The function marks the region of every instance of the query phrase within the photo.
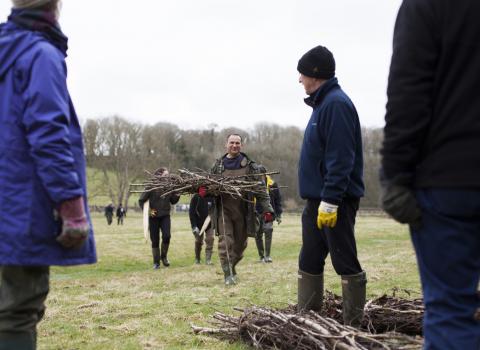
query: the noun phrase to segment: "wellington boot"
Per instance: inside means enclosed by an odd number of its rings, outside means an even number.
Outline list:
[[[361,273],[350,275],[341,275],[343,304],[343,314],[344,324],[355,327],[360,327],[362,322],[366,300],[366,286],[367,280],[365,271],[359,272]]]
[[[170,265],[170,263],[167,257],[168,256],[165,256],[161,258],[162,262],[162,263],[165,267],[169,267]]]
[[[212,252],[211,251],[207,251],[206,253],[205,260],[206,265],[212,265],[212,259],[211,261],[212,256]]]
[[[233,278],[236,284],[238,281],[238,276],[236,270],[236,265],[238,263],[235,263],[234,265],[233,263],[232,270]]]
[[[224,281],[225,285],[229,286],[235,284],[235,280],[229,265],[222,265],[222,270],[224,273]]]
[[[158,248],[152,248],[153,264],[153,268],[155,269],[159,269],[160,267],[160,249]]]
[[[168,243],[162,242],[161,247],[161,260],[164,266],[166,267],[170,266],[170,263],[167,257],[169,246],[169,241]]]
[[[315,275],[307,273],[303,271],[299,270],[298,273],[298,310],[312,310],[318,312],[322,309],[323,299],[323,295],[324,283],[323,274]]]
[[[263,260],[265,255],[262,233],[257,233],[257,235],[255,238],[257,249],[260,259],[261,260]]]
[[[196,263],[200,263],[201,259],[202,242],[195,241],[195,261]]]
[[[36,350],[36,331],[30,332],[0,332],[0,350]]]
[[[265,235],[265,262],[270,263],[272,262],[271,256],[271,252],[272,240],[273,230],[266,230]]]

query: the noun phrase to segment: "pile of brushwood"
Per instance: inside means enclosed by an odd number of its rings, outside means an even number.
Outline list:
[[[144,183],[136,184],[131,184],[131,193],[138,193],[146,191],[155,191],[163,196],[170,194],[174,194],[181,195],[198,193],[199,187],[204,187],[208,195],[217,196],[221,194],[229,195],[235,198],[245,198],[246,194],[250,193],[254,195],[265,191],[262,181],[262,176],[273,174],[278,174],[278,172],[271,172],[228,177],[221,175],[208,173],[204,171],[200,170],[194,172],[186,169],[179,169],[177,174],[171,174],[164,176],[147,173],[150,177]]]
[[[194,333],[212,335],[228,341],[237,341],[241,340],[258,349],[337,349],[341,350],[390,349],[394,350],[421,349],[423,343],[422,334],[422,325],[423,307],[421,299],[408,299],[385,295],[367,302],[365,309],[365,317],[362,326],[358,329],[342,325],[342,298],[327,291],[323,309],[320,313],[309,311],[297,311],[296,306],[291,306],[285,309],[277,310],[254,306],[244,309],[234,308],[242,313],[238,316],[231,316],[218,312],[213,315],[213,321],[214,327],[204,327],[192,326]]]

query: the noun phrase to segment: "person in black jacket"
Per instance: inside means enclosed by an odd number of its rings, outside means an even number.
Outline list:
[[[112,224],[113,216],[114,212],[114,208],[113,203],[109,203],[105,208],[104,210],[105,216],[107,220],[107,224],[110,225]]]
[[[116,213],[117,221],[117,225],[123,225],[124,217],[126,216],[126,212],[121,203],[120,203],[118,207],[117,208]]]
[[[205,254],[205,261],[207,265],[212,265],[212,260],[211,262],[214,240],[214,231],[210,222],[203,232],[201,231],[204,225],[205,221],[209,215],[209,211],[212,207],[212,203],[213,199],[208,197],[202,198],[199,194],[194,194],[191,199],[189,209],[189,216],[193,234],[195,238],[195,264],[201,264],[201,252],[204,238],[206,243]]]
[[[399,222],[408,224],[417,257],[422,285],[425,310],[423,329],[425,340],[424,349],[480,349],[480,296],[477,292],[480,274],[480,100],[477,95],[480,90],[480,28],[478,21],[480,2],[476,0],[404,0],[398,13],[393,38],[393,49],[387,93],[388,97],[382,154],[381,182],[383,187],[382,204],[386,212]]]
[[[272,263],[271,250],[273,231],[273,222],[265,222],[261,214],[261,208],[256,204],[257,217],[260,223],[259,229],[255,238],[256,244],[260,259],[260,262]],[[277,224],[281,224],[281,216],[283,211],[281,201],[281,194],[278,185],[270,175],[266,175],[264,181],[270,198],[270,202],[274,211],[274,216]],[[267,172],[266,168],[262,165],[259,166],[259,171],[263,173]],[[263,238],[264,233],[265,235],[265,245]]]
[[[162,197],[157,191],[146,191],[139,197],[139,204],[142,209],[145,202],[148,200],[150,205],[149,220],[149,228],[152,250],[154,269],[160,269],[160,259],[164,266],[168,267],[170,263],[167,257],[171,236],[171,219],[170,217],[171,205],[176,204],[179,200],[180,196],[171,194]],[[164,176],[168,175],[168,169],[163,167],[155,170],[155,175]],[[160,229],[162,233],[161,251],[160,248]]]
[[[330,255],[336,274],[341,275],[343,303],[343,317],[345,324],[356,326],[361,324],[366,297],[366,274],[358,261],[354,231],[355,221],[360,199],[364,195],[362,140],[359,118],[353,102],[341,88],[335,75],[335,61],[332,53],[324,46],[317,46],[304,54],[298,62],[299,80],[309,97],[305,99],[306,104],[314,108],[305,130],[298,170],[300,196],[307,201],[302,216],[302,246],[299,258],[298,293],[298,305],[300,309],[312,309],[317,311],[321,309],[323,296],[323,275],[326,256]]]

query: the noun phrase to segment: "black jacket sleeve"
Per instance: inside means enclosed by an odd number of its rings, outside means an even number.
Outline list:
[[[148,191],[150,192],[143,192],[140,197],[138,202],[141,209],[143,210],[144,203],[148,200],[149,200],[150,194],[152,192]]]
[[[198,195],[194,195],[191,200],[190,202],[189,211],[189,216],[192,229],[195,227],[201,228],[199,226],[198,220],[197,209],[199,198],[199,196]]]
[[[432,116],[432,98],[434,94],[434,84],[440,49],[440,40],[436,31],[438,19],[432,5],[435,1],[417,0],[404,0],[398,14],[394,30],[393,51],[388,82],[387,94],[388,98],[384,132],[384,138],[382,150],[382,167],[386,179],[393,179],[399,175],[412,177],[419,159],[421,146],[430,120]]]
[[[175,195],[171,194],[169,199],[171,204],[173,205],[177,203],[178,203],[178,202],[180,198],[180,196],[179,195]]]
[[[277,183],[275,182],[271,185],[270,190],[270,194],[272,205],[274,212],[275,216],[279,217],[283,214],[283,210],[281,202],[281,196],[279,188]]]

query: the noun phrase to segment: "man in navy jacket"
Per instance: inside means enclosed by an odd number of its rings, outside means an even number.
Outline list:
[[[409,224],[413,244],[416,252],[422,285],[425,313],[423,328],[425,339],[424,349],[480,349],[480,296],[477,291],[480,275],[480,102],[478,95],[480,89],[480,27],[478,23],[480,4],[477,0],[404,0],[398,13],[393,40],[393,49],[387,93],[388,97],[384,135],[381,179],[383,187],[382,203],[385,210],[399,222]]]
[[[299,83],[302,83],[309,97],[305,99],[306,104],[314,109],[305,130],[298,170],[300,196],[307,201],[302,217],[302,246],[299,259],[298,294],[298,305],[300,309],[321,310],[323,296],[323,273],[326,256],[330,253],[334,269],[342,277],[343,315],[345,324],[358,326],[362,320],[366,294],[366,275],[358,261],[354,233],[355,220],[360,198],[364,195],[362,144],[360,123],[355,107],[349,98],[341,89],[335,77],[335,63],[332,53],[324,46],[317,46],[309,51],[299,60],[297,69],[300,73]]]

